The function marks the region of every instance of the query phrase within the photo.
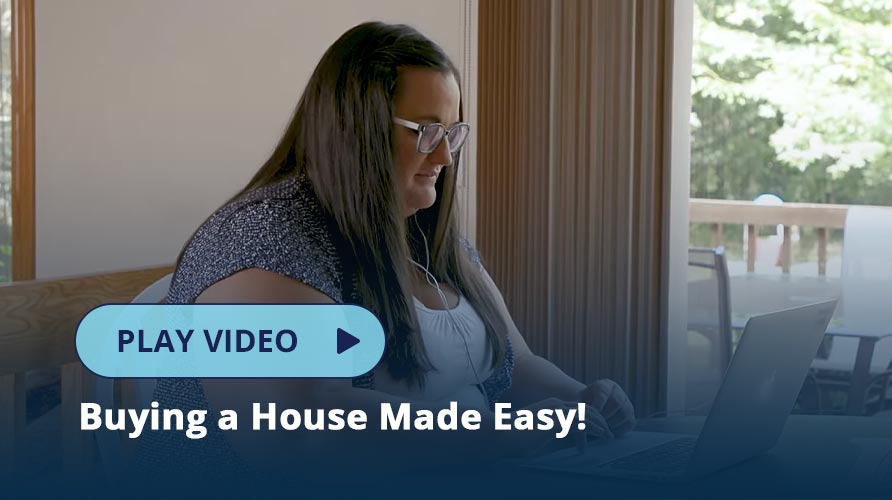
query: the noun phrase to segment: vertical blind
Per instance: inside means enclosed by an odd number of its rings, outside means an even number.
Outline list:
[[[477,242],[489,271],[502,291],[515,320],[533,350],[584,382],[606,377],[616,380],[629,391],[641,416],[663,408],[665,400],[665,357],[661,356],[660,317],[665,304],[661,304],[664,170],[668,169],[669,97],[671,50],[672,2],[613,0],[480,0],[478,41]]]

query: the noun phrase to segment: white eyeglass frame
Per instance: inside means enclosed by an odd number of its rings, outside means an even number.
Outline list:
[[[469,133],[470,125],[464,122],[459,122],[454,124],[448,128],[442,123],[421,124],[400,118],[394,117],[393,119],[394,123],[418,132],[418,137],[416,143],[416,148],[419,153],[424,154],[431,154],[437,149],[442,141],[447,138],[450,133],[455,129],[461,127],[467,128],[467,132],[465,138],[454,151],[449,143],[449,148],[450,154],[458,153],[467,141]],[[421,147],[421,141],[424,130],[429,127],[439,127],[443,128],[444,132],[443,136],[437,142],[430,151],[424,151]]]

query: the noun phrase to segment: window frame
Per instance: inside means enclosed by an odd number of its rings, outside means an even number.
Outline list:
[[[11,83],[12,105],[12,163],[11,167],[12,189],[12,281],[35,279],[35,81],[34,0],[12,0],[11,8],[12,14],[11,40],[12,74]]]

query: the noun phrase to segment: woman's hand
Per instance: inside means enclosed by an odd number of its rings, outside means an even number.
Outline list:
[[[608,379],[601,379],[580,391],[579,400],[591,406],[601,414],[606,421],[611,432],[616,436],[620,436],[631,430],[635,424],[634,409],[628,397],[621,387],[613,381]]]
[[[510,457],[528,457],[543,452],[558,440],[555,429],[548,430],[519,430],[495,431],[497,446],[501,447],[504,454]],[[566,439],[574,439],[570,437],[575,435],[577,440],[585,435],[600,438],[611,435],[608,423],[594,407],[587,405],[585,413],[585,432],[577,431],[574,423],[574,429]],[[545,409],[558,409],[565,412],[579,408],[577,401],[567,401],[556,398],[548,398],[522,408],[537,414],[538,410]]]

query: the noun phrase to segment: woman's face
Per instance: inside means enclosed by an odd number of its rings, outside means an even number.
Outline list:
[[[460,93],[458,85],[452,74],[426,68],[405,68],[400,71],[397,95],[394,105],[396,117],[421,124],[442,123],[448,128],[459,120]],[[395,148],[398,191],[402,198],[403,214],[407,217],[419,210],[432,206],[436,199],[435,184],[443,168],[452,164],[452,156],[449,151],[446,139],[442,140],[436,149],[430,154],[419,153],[416,148],[418,133],[401,125],[395,125]]]

